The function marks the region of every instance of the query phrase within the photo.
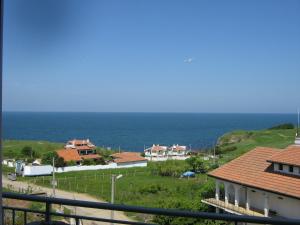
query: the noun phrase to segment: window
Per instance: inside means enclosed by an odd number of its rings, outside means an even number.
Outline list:
[[[279,170],[283,170],[283,165],[281,164],[279,164]]]
[[[293,166],[289,166],[289,172],[291,172],[292,174],[293,170]]]

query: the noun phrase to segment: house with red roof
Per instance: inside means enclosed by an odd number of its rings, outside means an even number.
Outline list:
[[[65,162],[73,161],[79,164],[84,160],[87,159],[97,160],[101,158],[101,156],[96,153],[96,147],[95,145],[91,143],[89,139],[85,140],[79,140],[76,139],[68,141],[64,148],[64,149],[57,150],[57,153],[59,157],[63,158]]]
[[[116,163],[118,167],[123,167],[121,166],[128,167],[143,167],[147,166],[147,159],[141,156],[140,157],[140,153],[134,152],[123,152],[119,153],[116,153],[111,155],[113,159],[113,163],[114,161]]]
[[[174,159],[180,159],[177,157],[183,157],[187,156],[188,151],[186,146],[176,145],[175,144],[170,147],[166,146],[162,146],[158,144],[157,145],[153,144],[150,148],[144,149],[145,156],[148,157],[153,158],[151,157],[162,158],[170,158],[174,157]],[[183,159],[185,159],[184,157]]]
[[[202,202],[215,207],[217,212],[221,210],[231,213],[241,215],[250,215],[270,217],[274,217],[278,216],[287,218],[300,219],[300,145],[296,140],[294,145],[291,145],[284,149],[279,149],[264,147],[258,147],[220,167],[210,172],[208,175],[214,178],[216,183],[215,198],[203,199]]]

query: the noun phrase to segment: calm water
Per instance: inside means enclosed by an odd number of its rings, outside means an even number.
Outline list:
[[[173,144],[192,145],[193,149],[210,146],[216,141],[218,137],[226,132],[241,129],[251,130],[267,128],[280,123],[290,122],[295,123],[296,116],[292,114],[238,114],[172,113],[43,113],[5,112],[3,115],[3,131],[4,139],[12,139],[45,140],[59,142],[65,142],[70,139],[79,138],[90,138],[96,145],[115,148],[121,147],[122,149],[134,151],[143,151],[144,145],[149,146],[155,143],[169,145]]]

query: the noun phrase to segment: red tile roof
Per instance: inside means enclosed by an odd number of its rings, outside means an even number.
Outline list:
[[[209,173],[210,176],[221,179],[251,187],[260,189],[293,197],[300,199],[300,177],[293,176],[289,175],[285,175],[281,173],[276,173],[271,171],[271,163],[266,160],[271,158],[277,154],[287,150],[282,150],[270,148],[262,147],[257,147],[249,152],[214,170]]]
[[[80,161],[81,159],[81,158],[78,153],[77,150],[73,149],[60,149],[62,150],[57,150],[57,152],[58,156],[64,159],[64,161]]]
[[[151,151],[155,152],[158,151],[166,151],[167,149],[167,147],[163,146],[155,145],[151,147]]]
[[[100,155],[96,154],[92,154],[88,155],[81,155],[81,158],[84,159],[99,159],[102,157]]]
[[[81,151],[82,150],[91,150],[95,149],[89,146],[85,145],[83,146],[77,146],[75,147],[76,149]]]
[[[124,152],[120,153],[116,153],[111,156],[114,158],[114,162],[119,163],[131,162],[146,161],[146,159],[145,158],[140,156],[140,153],[132,152]]]
[[[269,159],[268,160],[269,162],[273,162],[285,164],[291,165],[300,166],[300,146],[298,145],[292,145],[287,148],[276,154]]]

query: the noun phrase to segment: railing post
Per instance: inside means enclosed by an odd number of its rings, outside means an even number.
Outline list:
[[[79,218],[76,218],[75,221],[76,221],[76,225],[80,225],[80,223]]]
[[[24,220],[23,218],[24,225],[28,224],[27,223],[27,213],[28,212],[24,211]]]
[[[51,204],[48,199],[47,201],[46,199],[46,206],[45,217],[45,221],[48,225],[49,223],[50,225],[51,219],[50,216],[51,218],[50,212],[51,214]]]
[[[12,224],[15,225],[15,210],[13,208],[12,213]]]

